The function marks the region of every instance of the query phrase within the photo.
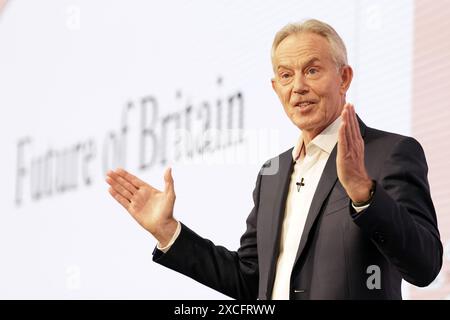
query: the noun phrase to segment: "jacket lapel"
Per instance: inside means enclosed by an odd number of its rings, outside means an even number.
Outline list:
[[[276,194],[275,200],[273,204],[272,219],[270,229],[270,241],[271,245],[268,257],[269,257],[270,265],[269,269],[267,293],[269,300],[270,298],[274,281],[275,274],[278,255],[279,253],[281,228],[284,216],[284,212],[289,188],[290,176],[292,173],[293,169],[292,148],[280,156],[279,161],[279,169],[278,173],[275,177],[275,180],[273,185],[274,189],[273,190]]]
[[[279,170],[274,179],[273,185],[275,189],[276,195],[273,205],[271,225],[269,229],[270,233],[267,235],[270,239],[270,245],[267,257],[270,261],[270,265],[267,286],[267,299],[271,299],[279,251],[281,230],[289,187],[290,179],[293,169],[292,148],[286,152],[279,156]],[[304,250],[312,228],[320,212],[325,201],[337,180],[336,162],[337,144],[332,151],[325,167],[312,201],[300,242],[294,266],[298,261]],[[365,124],[358,118],[361,133],[364,138]],[[261,263],[268,260],[260,259]]]
[[[336,144],[329,157],[320,179],[309,210],[301,238],[294,265],[295,267],[305,248],[313,226],[318,217],[327,198],[337,181],[336,157],[337,155],[337,144]],[[357,117],[362,137],[364,138],[366,126],[358,116]]]
[[[301,238],[295,261],[294,266],[296,265],[298,260],[304,250],[312,228],[318,216],[321,211],[323,205],[337,180],[336,162],[337,144],[333,149],[330,155],[320,179],[309,210]]]

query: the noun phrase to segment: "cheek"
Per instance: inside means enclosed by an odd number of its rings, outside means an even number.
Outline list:
[[[289,100],[290,95],[290,91],[291,91],[289,87],[285,86],[279,86],[276,91],[278,96],[281,101],[284,101]]]
[[[328,94],[329,95],[331,87],[330,87],[328,83],[320,82],[321,83],[317,83],[311,88],[314,93],[321,98],[327,98]]]
[[[338,91],[336,91],[336,87],[334,86],[328,85],[330,86],[324,86],[317,89],[316,94],[320,97],[321,103],[321,108],[329,108],[331,103],[333,105],[339,100],[339,96],[340,96]]]

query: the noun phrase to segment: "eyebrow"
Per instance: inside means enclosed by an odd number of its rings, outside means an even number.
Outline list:
[[[320,61],[320,59],[316,57],[314,57],[310,59],[305,63],[303,64],[302,68],[305,68],[303,67],[308,66],[312,64],[317,61]],[[289,69],[291,68],[285,65],[279,65],[277,68],[278,71],[280,68],[284,68]]]

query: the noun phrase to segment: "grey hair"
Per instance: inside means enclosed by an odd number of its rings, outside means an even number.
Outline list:
[[[271,50],[271,54],[272,64],[273,64],[276,49],[284,39],[293,34],[303,33],[308,32],[320,35],[327,39],[327,40],[330,45],[332,57],[337,66],[340,67],[348,64],[347,59],[347,53],[345,45],[338,33],[328,24],[315,19],[310,19],[295,23],[289,23],[276,33]]]

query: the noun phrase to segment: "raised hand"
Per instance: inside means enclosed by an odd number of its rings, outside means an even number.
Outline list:
[[[173,216],[174,205],[176,197],[174,189],[174,182],[171,173],[171,169],[167,168],[164,174],[165,186],[164,191],[160,191],[133,175],[122,169],[107,172],[106,182],[110,185],[109,191],[113,198],[123,206],[139,224],[151,233],[160,243],[163,246],[169,242],[176,230],[177,226],[177,222]]]
[[[364,142],[361,135],[359,125],[354,108],[352,104],[346,103],[341,114],[342,120],[338,136],[338,146],[336,162],[338,178],[349,196],[354,203],[361,203],[367,201],[370,197],[370,190],[372,186],[372,182],[366,170],[364,160]]]

